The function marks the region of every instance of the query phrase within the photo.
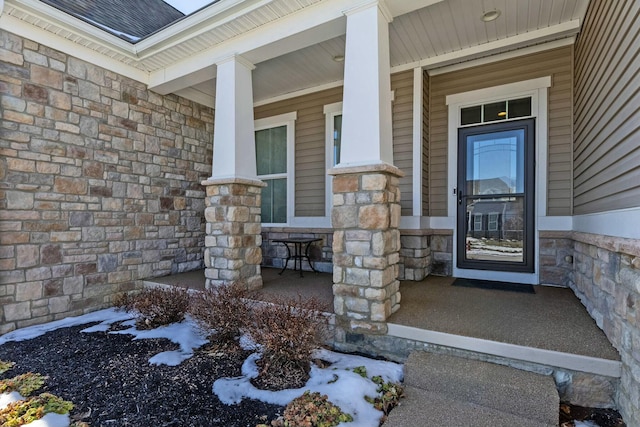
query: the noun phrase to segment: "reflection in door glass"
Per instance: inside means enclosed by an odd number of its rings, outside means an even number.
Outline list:
[[[466,237],[465,260],[476,260],[523,263],[524,222],[524,131],[519,129],[505,131],[471,135],[466,138],[466,192],[469,196],[466,200]]]
[[[524,234],[523,205],[524,197],[512,197],[467,199],[467,215],[466,238],[465,258],[469,260],[477,260],[523,263],[523,244]]]

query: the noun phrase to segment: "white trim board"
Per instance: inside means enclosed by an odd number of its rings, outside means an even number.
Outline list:
[[[540,224],[545,222],[547,207],[548,107],[548,89],[552,83],[551,76],[544,77],[454,94],[446,96],[446,103],[448,107],[448,201],[447,205],[448,217],[452,219],[453,239],[453,277],[480,279],[491,277],[493,280],[512,281],[520,283],[539,284],[539,239],[537,233],[540,229]],[[534,218],[536,217],[534,251],[534,273],[518,273],[497,271],[462,269],[457,267],[457,230],[455,223],[457,207],[458,141],[458,130],[461,126],[460,121],[460,109],[467,106],[483,104],[518,97],[531,97],[531,116],[535,118],[535,195]]]
[[[596,358],[588,356],[565,353],[550,350],[527,347],[518,345],[427,330],[398,324],[388,323],[388,335],[395,337],[470,351],[496,356],[561,368],[617,378],[621,376],[622,363],[619,361]]]
[[[605,212],[573,216],[573,231],[624,238],[635,239],[640,239],[640,228],[638,225],[640,218],[640,207],[625,209]]]

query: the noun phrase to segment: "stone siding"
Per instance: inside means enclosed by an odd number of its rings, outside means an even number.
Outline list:
[[[547,285],[552,285],[568,287],[574,280],[574,243],[571,232],[563,231],[540,231],[539,252],[540,284]]]
[[[401,230],[400,242],[399,279],[404,280],[420,281],[426,278],[431,272],[432,258],[432,254],[430,246],[430,233],[426,230]]]
[[[574,233],[575,249],[574,253],[575,269],[575,282],[570,285],[597,323],[620,354],[623,363],[617,405],[626,421],[640,420],[640,241],[581,233]]]
[[[0,174],[0,335],[13,329],[77,314],[109,305],[114,293],[134,288],[136,280],[202,268],[204,239],[204,189],[199,183],[210,174],[213,124],[213,110],[175,96],[164,96],[151,92],[142,84],[0,29],[0,101],[1,105]]]

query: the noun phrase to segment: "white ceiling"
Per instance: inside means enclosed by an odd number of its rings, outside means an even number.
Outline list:
[[[392,67],[401,68],[405,65],[441,66],[555,40],[575,35],[578,25],[584,17],[588,4],[587,0],[447,0],[395,18],[390,25],[390,60]],[[283,94],[341,81],[343,77],[343,63],[333,61],[335,55],[344,55],[345,35],[331,39],[257,64],[254,74],[254,98],[259,101],[279,96]],[[215,78],[195,85],[191,88],[210,98],[215,96]],[[484,23],[480,18],[485,10],[501,10],[501,16],[493,22]],[[447,62],[437,60],[447,56]],[[472,51],[470,56],[464,53],[468,50]]]
[[[343,78],[343,63],[334,61],[333,56],[344,55],[346,23],[343,11],[360,3],[353,0],[221,0],[181,20],[166,29],[132,45],[93,26],[56,10],[37,0],[6,0],[0,21],[2,27],[70,54],[87,58],[97,64],[143,82],[161,93],[173,92],[213,107],[215,92],[215,60],[237,52],[257,65],[253,75],[254,99],[260,101],[293,92],[328,84],[338,84]],[[390,25],[390,63],[395,70],[419,66],[431,69],[574,36],[586,12],[589,0],[385,0],[395,18]],[[499,18],[487,24],[480,19],[484,11],[501,10]]]

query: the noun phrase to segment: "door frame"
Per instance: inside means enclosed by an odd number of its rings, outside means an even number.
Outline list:
[[[547,211],[547,167],[548,145],[548,89],[551,85],[551,76],[534,79],[454,94],[446,96],[446,103],[448,107],[448,176],[447,228],[453,229],[452,265],[454,277],[459,277],[475,279],[486,279],[527,284],[539,284],[539,232],[541,225],[546,225]],[[463,269],[457,267],[457,200],[458,154],[458,131],[460,127],[460,110],[465,107],[527,96],[531,97],[531,117],[535,118],[535,194],[534,223],[535,223],[533,252],[534,258],[534,273],[507,272],[492,270],[485,270]]]
[[[457,193],[458,203],[456,233],[458,239],[457,246],[458,253],[456,259],[457,265],[466,264],[462,269],[471,269],[497,271],[503,269],[513,272],[532,272],[534,265],[535,218],[535,118],[528,117],[523,119],[519,119],[467,126],[458,129],[459,138],[458,145],[458,180]],[[522,172],[525,182],[524,186],[523,215],[523,260],[520,264],[501,261],[469,260],[463,261],[459,257],[464,251],[460,246],[460,242],[465,240],[464,233],[468,222],[467,218],[460,215],[462,206],[466,206],[462,201],[461,196],[467,196],[464,192],[460,195],[460,185],[467,178],[462,176],[460,172],[467,172],[466,166],[468,153],[466,143],[467,134],[479,135],[485,133],[494,133],[523,128],[525,145],[523,147],[524,163]]]

